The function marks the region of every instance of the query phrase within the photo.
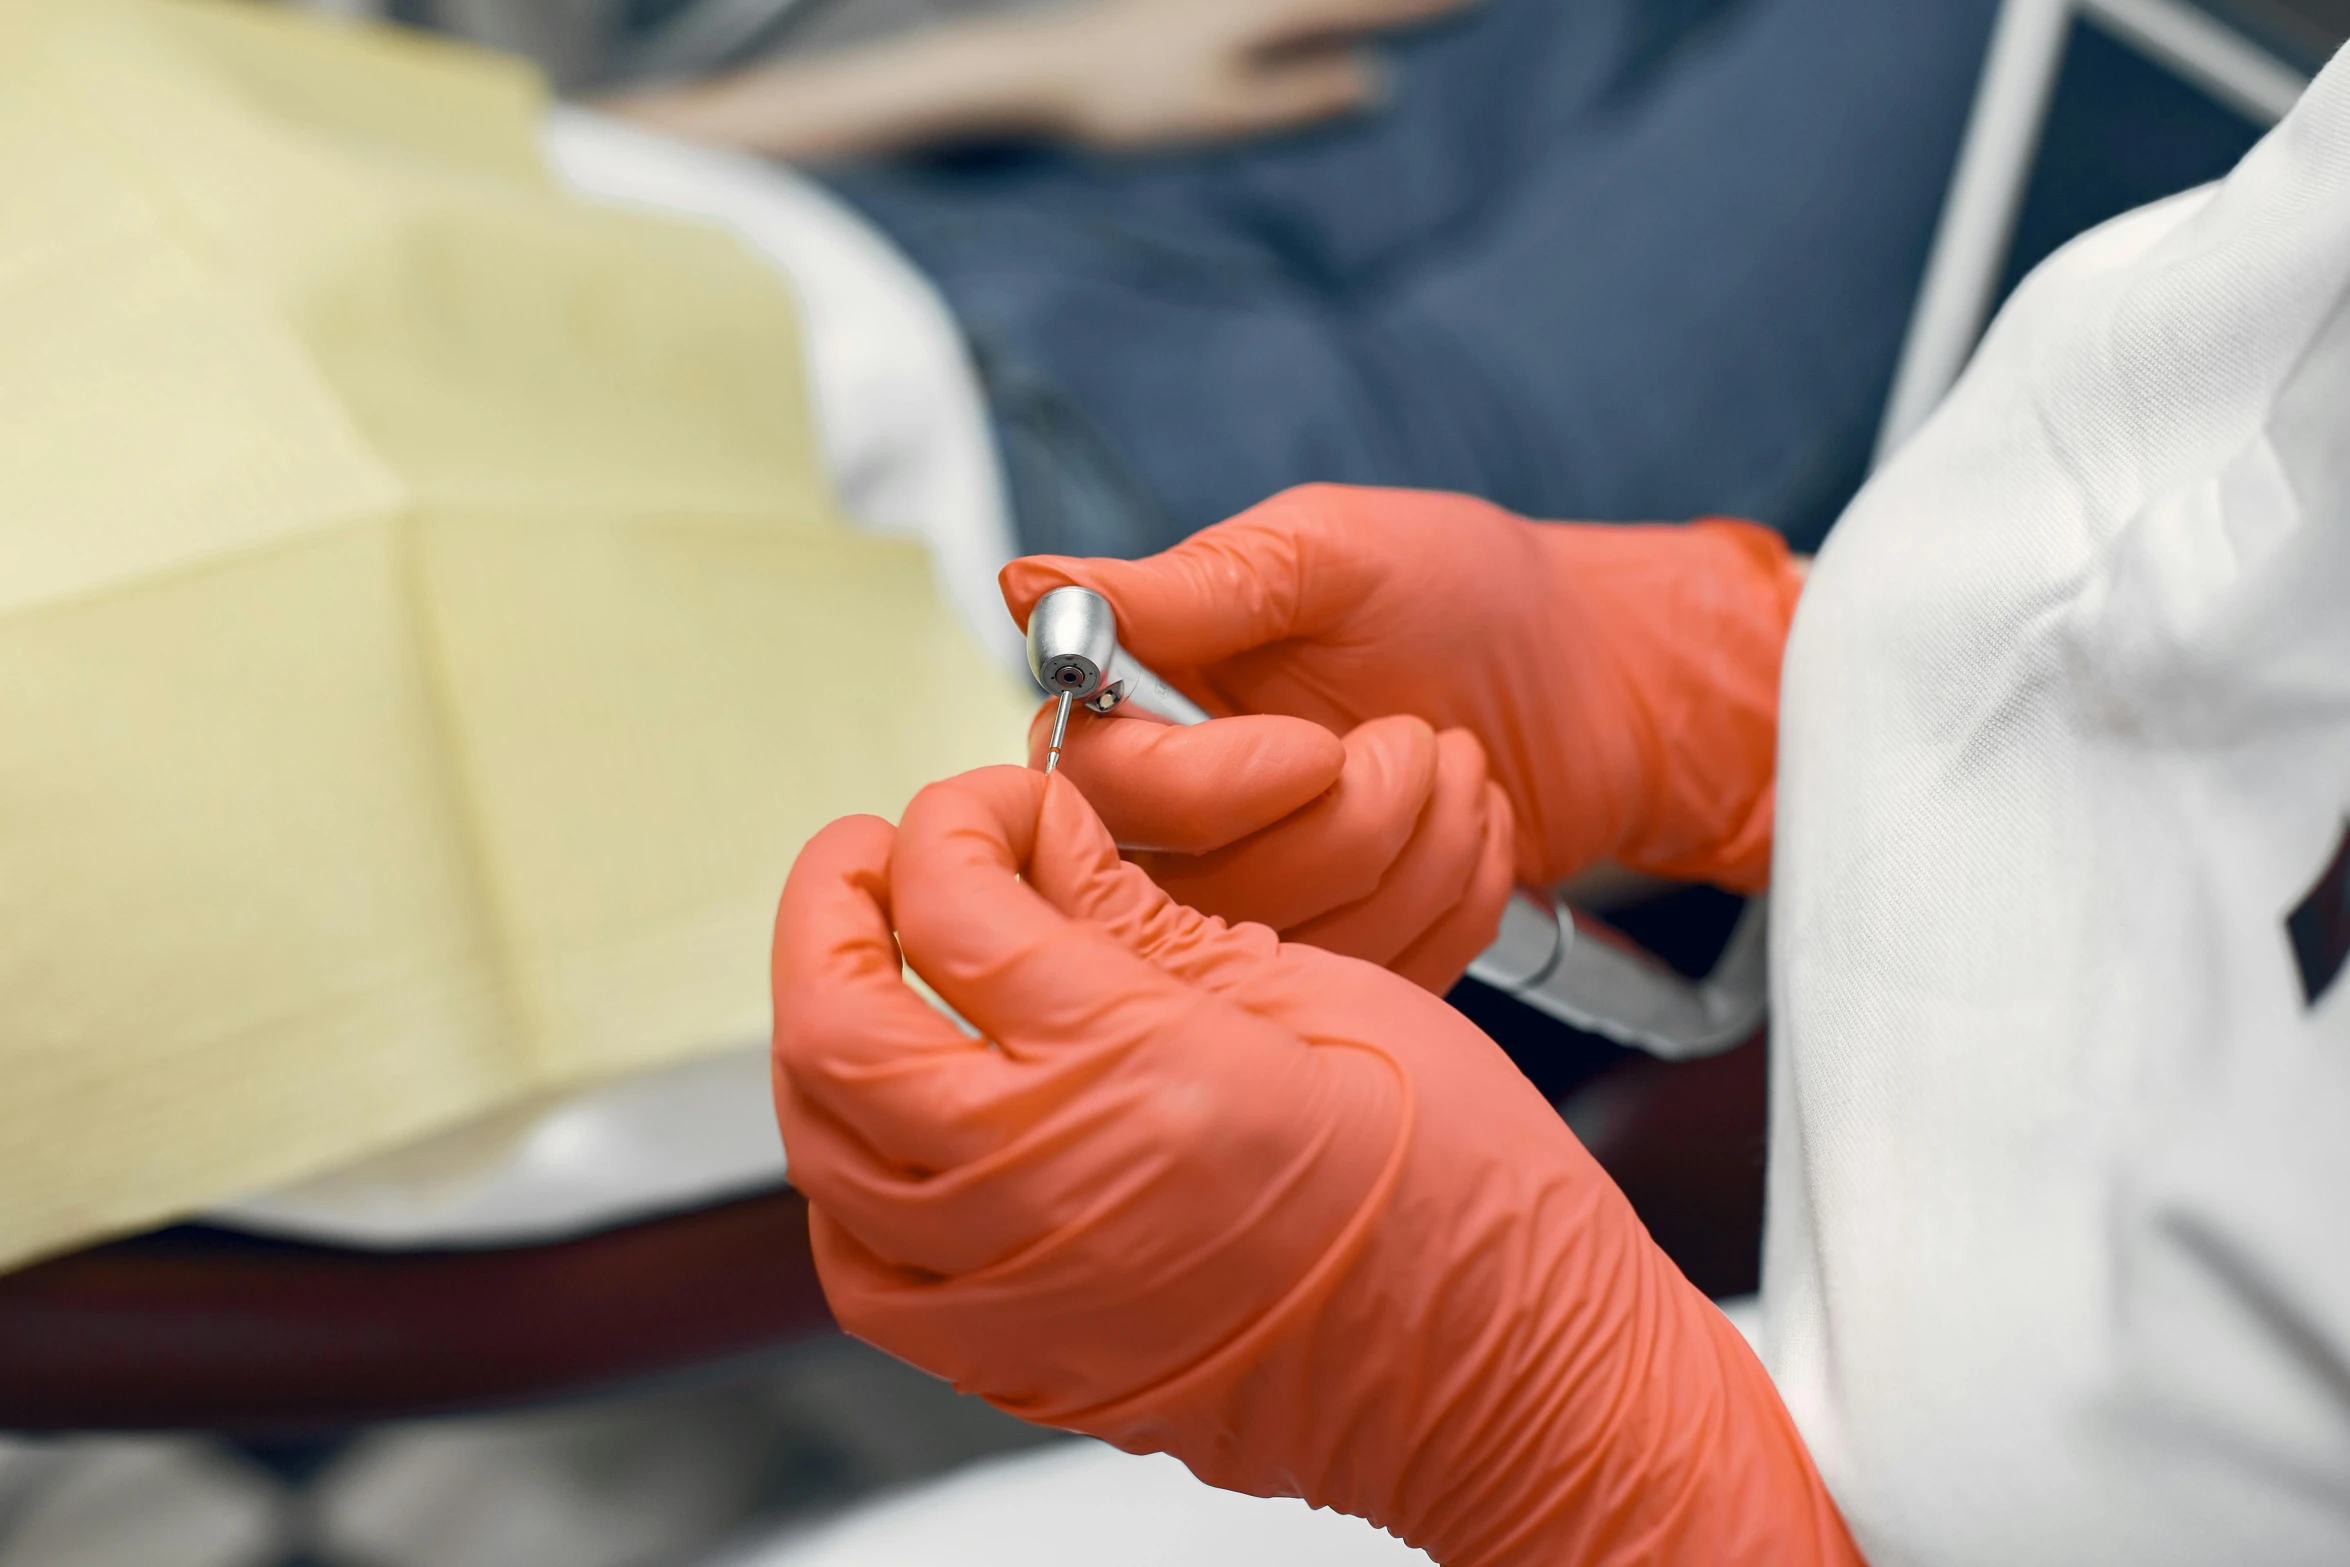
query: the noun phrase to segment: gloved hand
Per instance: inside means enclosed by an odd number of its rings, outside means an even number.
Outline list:
[[[1370,719],[1340,737],[1309,720],[1270,715],[1230,717],[1192,729],[1080,711],[1071,726],[1086,737],[1063,769],[1119,823],[1118,840],[1180,902],[1227,919],[1263,923],[1290,939],[1380,964],[1441,995],[1492,940],[1512,885],[1512,821],[1508,799],[1488,775],[1484,749],[1465,729],[1437,732],[1419,718],[1402,714]],[[1055,703],[1046,702],[1031,727],[1031,764],[1041,769]]]
[[[1622,1197],[1498,1048],[1437,998],[1378,968],[1186,910],[1126,861],[1077,789],[1031,771],[996,767],[929,787],[899,827],[855,817],[818,834],[794,867],[778,919],[774,961],[778,1103],[794,1181],[810,1198],[817,1263],[835,1313],[847,1329],[1026,1418],[1096,1434],[1132,1451],[1170,1450],[1211,1483],[1264,1495],[1295,1495],[1379,1522],[1451,1567],[1659,1562],[1852,1563],[1858,1558],[1771,1384],[1737,1332],[1657,1251]],[[903,959],[985,1036],[966,1038],[903,983]]]
[[[1404,714],[1477,737],[1514,815],[1515,874],[1527,885],[1549,886],[1602,859],[1663,876],[1756,891],[1767,882],[1780,655],[1802,578],[1776,534],[1731,520],[1655,527],[1533,523],[1467,496],[1323,486],[1290,490],[1157,556],[1133,562],[1031,556],[1002,572],[1006,600],[1019,623],[1046,590],[1075,582],[1103,594],[1117,611],[1121,643],[1213,712],[1296,715],[1340,734],[1381,715]],[[1132,719],[1078,722],[1063,764],[1122,842],[1153,841],[1169,818],[1189,824],[1188,846],[1225,844],[1266,824],[1218,798],[1228,751],[1272,748],[1273,736],[1218,735],[1219,724],[1156,736]],[[1154,860],[1149,868],[1204,907],[1234,913],[1211,886]]]

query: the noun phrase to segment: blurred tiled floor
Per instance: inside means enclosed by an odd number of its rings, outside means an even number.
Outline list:
[[[0,1441],[0,1567],[688,1567],[747,1537],[823,1516],[875,1491],[942,1473],[977,1458],[1056,1440],[848,1339],[827,1339],[743,1370],[638,1394],[521,1413],[380,1428],[341,1442],[233,1446],[196,1438],[83,1438],[51,1442]]]

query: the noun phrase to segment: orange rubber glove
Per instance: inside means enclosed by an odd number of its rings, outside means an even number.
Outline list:
[[[1157,556],[1133,562],[1031,556],[1002,572],[1004,596],[1019,624],[1044,591],[1075,582],[1103,594],[1117,611],[1121,643],[1213,712],[1293,715],[1342,734],[1379,715],[1404,714],[1476,737],[1514,816],[1516,876],[1530,886],[1549,886],[1602,859],[1663,876],[1758,891],[1768,880],[1780,658],[1802,577],[1776,534],[1747,522],[1630,526],[1533,523],[1467,496],[1320,486],[1290,490]],[[1168,734],[1115,718],[1077,723],[1063,764],[1122,842],[1170,842],[1180,822],[1185,848],[1222,847],[1267,826],[1220,783],[1232,774],[1309,773],[1308,741],[1296,731],[1220,735],[1218,723]],[[1214,912],[1257,916],[1215,884],[1239,857],[1190,875],[1158,858],[1148,866],[1185,899]]]
[[[1441,995],[1492,940],[1512,885],[1513,830],[1508,799],[1488,774],[1484,749],[1465,729],[1438,731],[1410,714],[1372,718],[1339,737],[1311,721],[1273,715],[1229,717],[1199,728],[1176,728],[1130,718],[1103,719],[1082,710],[1072,718],[1092,739],[1065,768],[1085,792],[1101,791],[1119,814],[1118,840],[1178,901],[1234,921],[1256,921],[1293,940],[1376,962]],[[1047,701],[1031,727],[1031,765],[1041,769],[1055,704]]]
[[[1372,1519],[1452,1567],[1665,1562],[1816,1564],[1859,1560],[1772,1385],[1736,1330],[1653,1246],[1622,1196],[1500,1050],[1439,999],[1380,968],[1187,910],[1126,861],[1076,788],[1028,770],[995,767],[929,787],[898,827],[853,817],[819,833],[794,867],[777,920],[775,968],[777,1099],[794,1182],[810,1197],[817,1264],[836,1316],[851,1331],[1026,1418],[1095,1434],[1131,1451],[1169,1450],[1220,1487],[1304,1499]],[[985,1036],[961,1034],[901,979],[903,959]]]

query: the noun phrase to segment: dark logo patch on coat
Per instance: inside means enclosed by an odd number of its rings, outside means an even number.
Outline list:
[[[2308,1003],[2314,1007],[2338,978],[2350,953],[2350,825],[2328,866],[2286,922]]]

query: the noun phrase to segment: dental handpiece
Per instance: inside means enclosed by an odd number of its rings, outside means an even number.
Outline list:
[[[1115,611],[1098,593],[1071,585],[1046,593],[1031,610],[1026,639],[1028,665],[1039,687],[1058,700],[1044,770],[1049,774],[1058,768],[1072,706],[1081,701],[1096,713],[1125,712],[1171,724],[1192,725],[1207,721],[1210,715],[1117,645]]]
[[[1762,904],[1749,907],[1712,975],[1697,984],[1601,941],[1579,940],[1573,912],[1560,898],[1520,894],[1504,906],[1496,941],[1469,966],[1471,976],[1555,1018],[1676,1061],[1708,1055],[1753,1036],[1767,1001]],[[1073,585],[1045,594],[1032,611],[1027,630],[1028,665],[1039,686],[1058,699],[1045,770],[1057,770],[1072,706],[1081,701],[1098,713],[1132,713],[1183,726],[1203,723],[1211,716],[1118,646],[1114,610],[1101,596]]]

